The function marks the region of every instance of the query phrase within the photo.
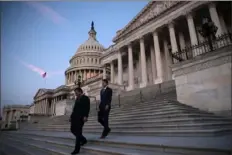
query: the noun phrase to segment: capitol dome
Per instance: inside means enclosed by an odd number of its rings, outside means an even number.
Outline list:
[[[91,30],[89,32],[89,37],[87,41],[81,45],[80,46],[77,51],[76,54],[82,52],[88,51],[89,52],[95,52],[97,51],[102,52],[104,49],[104,47],[97,41],[96,36],[97,33],[96,32],[94,29],[94,23],[92,22],[91,26]]]
[[[78,80],[78,76],[80,76],[83,81],[98,75],[102,73],[104,71],[101,67],[100,59],[102,54],[105,49],[97,40],[96,35],[97,33],[94,28],[94,24],[92,21],[90,31],[88,32],[89,36],[88,40],[87,40],[82,44],[79,46],[75,54],[70,60],[70,67],[65,71],[66,81],[66,85],[73,85],[76,80]]]

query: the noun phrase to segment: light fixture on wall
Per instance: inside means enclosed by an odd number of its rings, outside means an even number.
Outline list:
[[[210,49],[212,52],[213,48],[212,40],[216,39],[216,33],[218,29],[217,25],[216,27],[215,25],[209,18],[205,17],[204,17],[202,21],[202,23],[201,27],[198,27],[197,30],[202,36],[202,37],[206,38],[209,44]]]

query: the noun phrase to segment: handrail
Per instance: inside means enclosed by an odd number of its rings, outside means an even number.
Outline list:
[[[120,103],[121,105],[120,100],[120,93],[118,96],[118,104],[120,108]]]
[[[199,44],[189,46],[184,49],[176,51],[173,53],[171,53],[173,63],[177,63],[188,60],[192,59],[197,56],[210,52],[212,52],[219,49],[223,47],[231,46],[232,44],[232,34],[230,31],[229,33],[223,34],[219,36],[217,36],[214,40],[210,41],[213,43],[211,43],[207,40],[202,41],[204,42],[197,43]],[[212,44],[212,47],[209,46]],[[175,62],[173,61],[176,60]],[[193,54],[194,53],[196,54]]]
[[[96,106],[96,110],[98,110],[98,108],[97,101],[95,96],[87,96],[90,98],[94,98],[94,99]]]

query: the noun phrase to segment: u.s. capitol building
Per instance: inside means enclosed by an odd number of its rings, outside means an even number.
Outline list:
[[[55,89],[39,89],[34,98],[34,102],[31,106],[31,110],[30,115],[35,117],[64,115],[69,113],[73,104],[73,91],[76,81],[81,80],[83,89],[86,94],[91,97],[92,101],[99,100],[99,92],[101,88],[101,80],[105,78],[109,79],[110,85],[113,89],[115,95],[119,94],[125,91],[133,91],[134,89],[143,88],[173,80],[176,86],[177,98],[180,102],[205,110],[214,112],[220,114],[231,114],[231,53],[232,49],[231,42],[231,14],[226,12],[231,12],[231,2],[188,1],[152,1],[147,4],[125,27],[118,31],[113,39],[114,44],[107,48],[103,47],[97,39],[97,33],[92,22],[89,33],[89,38],[79,47],[74,55],[70,60],[70,66],[65,72],[65,84]],[[204,28],[208,26],[208,30]]]

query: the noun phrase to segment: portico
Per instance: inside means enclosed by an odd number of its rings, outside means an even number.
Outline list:
[[[200,1],[182,2],[173,1],[169,2],[153,2],[148,5],[149,9],[145,9],[134,18],[126,27],[119,31],[113,40],[116,44],[107,50],[101,59],[102,64],[111,66],[111,82],[120,85],[125,85],[126,83],[127,90],[131,90],[137,87],[145,87],[150,84],[157,84],[165,81],[172,80],[172,74],[170,66],[178,60],[177,58],[172,60],[171,53],[174,53],[189,46],[193,46],[199,44],[202,38],[200,38],[196,27],[199,27],[203,18],[202,13],[203,11],[213,21],[218,28],[217,35],[221,35],[229,30],[229,21],[223,18],[220,14],[223,14],[222,9],[223,4],[212,2],[198,2]],[[192,50],[191,56],[193,57],[197,56],[196,51]],[[152,7],[156,12],[149,13]],[[164,14],[170,10],[171,10],[172,14]],[[114,62],[117,62],[117,66],[114,68]],[[125,56],[127,61],[123,61]],[[136,81],[138,81],[138,85],[135,85]],[[135,55],[138,55],[137,59]]]

